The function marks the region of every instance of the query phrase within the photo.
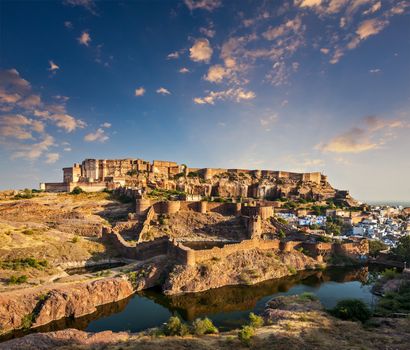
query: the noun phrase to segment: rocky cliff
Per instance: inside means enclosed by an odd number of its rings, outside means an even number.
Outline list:
[[[136,291],[152,287],[158,283],[163,267],[160,263],[157,267],[153,264],[144,266],[138,271],[132,272],[121,276],[68,284],[64,285],[53,284],[46,286],[31,288],[0,294],[0,334],[23,327],[28,328],[37,327],[65,317],[78,317],[95,312],[97,306],[121,300],[128,297]]]
[[[287,252],[281,252],[276,254],[256,249],[247,251],[234,253],[223,259],[212,259],[196,266],[188,266],[176,265],[169,275],[167,280],[164,285],[163,289],[166,294],[175,294],[204,291],[210,289],[230,285],[245,284],[243,285],[255,284],[269,279],[278,278],[294,274],[299,270],[312,269],[317,266],[317,262],[308,256],[297,251]]]

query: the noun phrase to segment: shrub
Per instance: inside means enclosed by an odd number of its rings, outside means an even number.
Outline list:
[[[14,199],[30,199],[34,197],[32,190],[28,189],[26,189],[22,192],[21,192],[14,196]]]
[[[21,324],[21,328],[26,329],[32,328],[31,327],[32,325],[34,320],[34,316],[33,313],[32,313],[25,315],[22,319]]]
[[[6,269],[17,270],[23,269],[25,268],[29,268],[29,267],[41,270],[49,265],[47,260],[39,260],[29,257],[31,258],[15,259],[10,261],[6,261],[0,262],[0,268]]]
[[[80,242],[79,241],[79,237],[77,236],[75,236],[73,237],[71,242],[74,243]]]
[[[77,186],[69,193],[73,195],[78,195],[84,193],[83,189],[81,187]]]
[[[371,316],[371,312],[367,305],[363,301],[356,299],[346,299],[338,302],[336,306],[330,312],[335,316],[341,319],[346,320],[359,321],[364,322],[368,320]]]
[[[280,229],[278,235],[280,236],[278,237],[282,239],[286,237],[286,234],[283,229]]]
[[[250,326],[251,326],[255,328],[259,328],[263,326],[264,325],[264,321],[262,317],[257,315],[252,312],[249,314]]]
[[[246,325],[241,328],[241,329],[238,333],[238,337],[241,342],[248,346],[250,345],[251,340],[255,333],[255,329],[252,326]]]
[[[369,240],[369,255],[373,257],[375,257],[379,255],[380,251],[384,250],[388,248],[388,246],[382,242],[378,240]]]
[[[198,317],[193,323],[193,333],[197,335],[212,334],[218,333],[218,329],[217,329],[209,318],[199,319]]]
[[[386,279],[388,280],[393,279],[398,276],[398,273],[395,268],[389,269],[390,268],[386,268],[381,274],[382,278]]]
[[[301,294],[300,293],[299,298],[302,300],[306,300],[315,301],[319,299],[312,293],[308,292],[307,292],[305,292]]]
[[[25,283],[27,282],[28,278],[26,275],[22,275],[18,276],[19,277],[12,275],[14,276],[11,276],[8,282],[8,284],[12,285],[16,284],[20,284]]]
[[[177,316],[171,316],[168,321],[164,326],[163,331],[165,335],[170,336],[184,336],[188,334],[189,334],[189,329],[187,325],[183,323],[179,317]]]
[[[290,274],[294,275],[298,272],[297,271],[294,267],[290,266],[288,266],[288,270]]]

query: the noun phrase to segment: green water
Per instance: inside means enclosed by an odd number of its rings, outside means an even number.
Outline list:
[[[267,301],[275,296],[299,294],[305,292],[310,292],[316,295],[327,308],[333,307],[339,300],[347,298],[359,298],[371,306],[375,303],[376,298],[370,291],[371,287],[368,283],[369,275],[375,273],[376,268],[363,267],[359,268],[345,268],[329,269],[325,271],[303,271],[294,276],[267,281],[251,286],[229,286],[198,293],[187,294],[178,296],[165,296],[157,288],[137,293],[131,297],[118,302],[100,306],[95,313],[77,319],[69,318],[60,320],[34,330],[43,332],[69,328],[75,328],[94,332],[106,330],[135,332],[162,325],[172,314],[177,314],[187,321],[191,321],[198,317],[209,317],[221,331],[238,327],[245,322],[250,312],[261,313]],[[25,335],[22,331],[7,335],[7,338]]]

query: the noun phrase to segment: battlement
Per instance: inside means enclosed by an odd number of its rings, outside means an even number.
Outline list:
[[[125,184],[124,179],[130,175],[136,175],[142,173],[149,176],[150,179],[161,179],[165,180],[172,179],[178,174],[182,174],[197,173],[202,179],[209,180],[216,176],[220,176],[224,174],[235,174],[239,175],[244,174],[257,178],[270,177],[278,179],[289,179],[295,181],[301,181],[319,184],[327,182],[327,177],[318,172],[302,173],[298,173],[282,171],[266,170],[233,169],[221,168],[188,168],[173,161],[155,160],[151,162],[145,160],[132,158],[127,158],[123,159],[85,159],[81,164],[76,163],[71,167],[67,167],[63,168],[63,181],[59,186],[53,185],[45,186],[46,190],[53,191],[54,187],[60,189],[71,187],[67,184],[77,184],[87,190],[87,184],[94,183],[107,183],[116,184],[114,188],[119,184]]]

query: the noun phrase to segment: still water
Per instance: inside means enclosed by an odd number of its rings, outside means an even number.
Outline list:
[[[187,294],[178,296],[164,296],[158,288],[140,292],[128,298],[118,302],[100,306],[95,313],[77,319],[69,318],[60,320],[34,330],[42,332],[58,330],[66,328],[75,328],[94,332],[106,330],[135,332],[158,326],[166,322],[171,315],[176,314],[187,321],[191,321],[198,317],[209,317],[221,331],[238,327],[245,322],[250,312],[261,313],[267,301],[277,295],[291,295],[309,292],[315,294],[326,308],[332,308],[340,299],[353,298],[361,299],[370,306],[374,305],[376,298],[370,291],[369,277],[377,273],[376,268],[371,267],[349,268],[342,268],[330,269],[323,271],[303,271],[294,276],[263,282],[253,286],[229,286],[198,293]],[[10,334],[7,338],[24,335],[24,332],[17,332]]]

